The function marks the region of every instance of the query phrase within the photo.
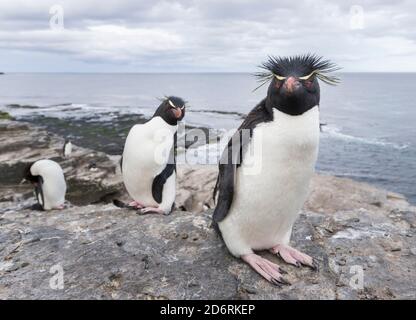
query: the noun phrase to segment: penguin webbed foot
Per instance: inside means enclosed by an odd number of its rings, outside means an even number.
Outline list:
[[[290,282],[283,278],[282,275],[288,273],[282,269],[277,265],[262,257],[253,253],[241,256],[241,259],[251,266],[254,270],[271,283],[276,286],[286,285],[290,285]]]
[[[138,201],[134,200],[135,201],[131,201],[127,206],[129,208],[137,210],[141,209],[145,207],[145,205]]]
[[[124,203],[124,202],[114,198],[113,203],[116,207],[123,208],[127,209],[134,210],[134,211],[142,209],[144,206],[140,203],[136,201],[133,201],[127,204],[128,203]]]
[[[137,214],[141,215],[150,214],[161,214],[168,215],[172,212],[171,211],[167,211],[162,209],[158,207],[147,207],[143,204],[140,202],[136,201],[132,201],[128,204],[121,201],[117,199],[113,199],[113,203],[116,207],[129,209],[132,210],[137,211]]]
[[[280,244],[270,249],[271,253],[279,255],[286,263],[291,264],[297,267],[301,267],[303,265],[309,267],[314,270],[318,271],[318,263],[313,258],[306,254],[301,252],[298,250],[287,245]]]

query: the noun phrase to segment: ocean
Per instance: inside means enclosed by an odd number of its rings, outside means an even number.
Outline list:
[[[153,113],[159,102],[166,95],[177,95],[188,101],[185,121],[188,128],[199,128],[210,129],[218,135],[237,127],[242,121],[244,116],[265,96],[266,86],[252,92],[257,85],[255,78],[247,73],[171,74],[28,74],[20,73],[0,75],[0,110],[10,113],[16,120],[29,122],[43,126],[52,132],[69,138],[76,144],[113,154],[121,154],[125,136],[132,125],[146,121]],[[414,97],[416,86],[416,74],[384,73],[340,73],[341,84],[334,88],[321,83],[321,123],[325,124],[322,128],[320,148],[317,171],[333,175],[347,177],[406,195],[412,204],[416,204],[416,101]]]

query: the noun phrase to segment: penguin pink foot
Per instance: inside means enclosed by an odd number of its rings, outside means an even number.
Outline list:
[[[164,214],[165,214],[165,215],[169,213],[167,213],[163,210],[157,207],[145,207],[141,209],[141,214],[147,214],[151,213]]]
[[[136,200],[132,201],[127,205],[130,207],[136,208],[137,209],[141,209],[145,207],[146,206],[138,201],[134,201]]]
[[[317,265],[313,258],[308,255],[301,252],[287,245],[280,244],[270,249],[270,252],[274,254],[278,254],[285,262],[296,266],[299,267],[303,265],[310,267],[315,270],[317,269]]]
[[[262,257],[253,253],[241,256],[241,259],[248,264],[263,277],[267,280],[273,284],[278,286],[283,284],[290,285],[290,283],[282,277],[282,273],[287,273],[277,265]]]

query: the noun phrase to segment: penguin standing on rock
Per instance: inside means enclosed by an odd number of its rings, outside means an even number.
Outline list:
[[[171,96],[163,100],[151,119],[143,124],[136,124],[130,131],[126,140],[122,157],[120,163],[124,184],[129,194],[134,200],[127,205],[127,207],[138,210],[142,213],[158,213],[169,214],[173,209],[176,193],[176,165],[175,160],[177,133],[177,124],[184,118],[185,112],[185,102],[180,98]],[[114,204],[120,207],[126,207],[124,204],[115,199]]]
[[[24,176],[23,181],[31,182],[35,188],[35,194],[39,205],[42,210],[63,209],[64,207],[65,197],[67,186],[65,180],[63,171],[59,164],[54,161],[46,159],[42,159],[32,163],[27,166],[24,172]]]
[[[63,154],[64,159],[65,158],[69,158],[72,152],[72,144],[70,140],[66,139],[62,150]]]
[[[309,256],[289,246],[290,239],[293,225],[307,197],[309,183],[313,174],[318,152],[320,126],[319,115],[320,90],[318,79],[333,86],[340,80],[328,74],[339,69],[334,64],[314,55],[309,54],[293,57],[272,57],[261,66],[265,71],[257,74],[263,85],[270,82],[266,97],[250,112],[225,149],[219,165],[219,174],[213,197],[218,194],[217,205],[213,214],[214,225],[221,234],[226,246],[233,255],[240,258],[271,283],[277,285],[289,283],[281,276],[284,272],[279,266],[253,252],[257,250],[267,250],[280,256],[285,262],[299,267],[303,265],[316,268],[314,260]]]

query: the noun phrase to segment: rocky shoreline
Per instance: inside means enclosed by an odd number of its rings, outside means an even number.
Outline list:
[[[0,123],[0,299],[416,299],[416,208],[410,205],[403,196],[348,179],[319,175],[314,177],[309,198],[295,226],[292,241],[293,245],[314,256],[319,261],[320,269],[317,273],[306,268],[300,269],[286,265],[279,258],[263,253],[287,270],[291,286],[273,287],[238,260],[233,258],[210,226],[213,205],[211,197],[216,175],[216,166],[179,166],[177,208],[170,216],[138,215],[134,212],[114,207],[111,203],[113,198],[127,199],[121,179],[118,163],[118,157],[76,146],[69,160],[62,158],[61,151],[64,139],[28,124],[4,118]],[[28,209],[34,202],[30,186],[19,185],[24,164],[41,158],[50,158],[60,163],[64,170],[68,184],[68,208],[62,211],[40,212]],[[63,270],[63,286],[58,288],[51,284],[57,270]]]

